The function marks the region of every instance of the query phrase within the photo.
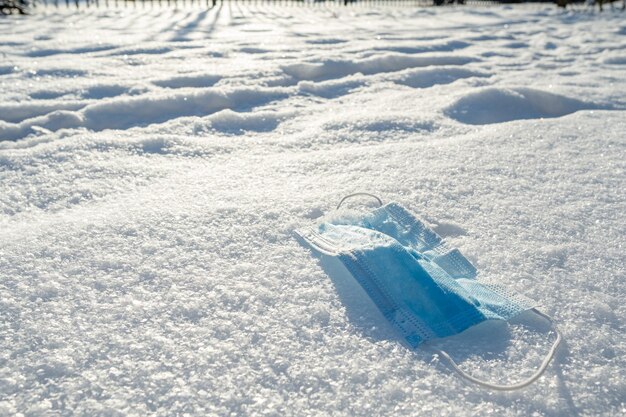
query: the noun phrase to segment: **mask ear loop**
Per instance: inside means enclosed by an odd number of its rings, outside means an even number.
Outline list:
[[[379,207],[383,205],[383,203],[381,199],[375,195],[369,193],[363,192],[359,192],[351,194],[350,194],[343,197],[335,209],[339,209],[345,201],[351,198],[359,196],[366,196],[376,200],[378,203]]]
[[[534,374],[525,380],[515,384],[509,385],[505,385],[493,384],[474,377],[463,371],[445,351],[434,348],[435,351],[443,356],[457,373],[461,377],[485,388],[486,388],[498,391],[511,391],[525,388],[534,382],[543,375],[552,359],[553,359],[557,348],[562,341],[562,337],[558,329],[550,317],[535,308],[531,310],[550,322],[556,333],[556,338],[552,346],[540,366]]]

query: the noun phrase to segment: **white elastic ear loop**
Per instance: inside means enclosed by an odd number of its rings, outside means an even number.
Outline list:
[[[343,197],[335,209],[339,209],[345,201],[351,198],[359,196],[366,196],[374,199],[378,202],[379,206],[379,207],[383,205],[383,203],[381,199],[375,195],[369,193],[363,192],[359,192],[351,194],[350,194]]]
[[[489,383],[476,378],[463,371],[445,351],[434,348],[435,351],[443,356],[449,363],[452,367],[461,377],[485,388],[500,391],[509,391],[521,389],[526,387],[534,382],[544,373],[555,354],[556,350],[562,339],[560,332],[550,317],[534,308],[532,311],[549,321],[552,325],[556,333],[556,339],[547,354],[539,368],[532,376],[525,380],[515,384],[509,385],[502,385]]]

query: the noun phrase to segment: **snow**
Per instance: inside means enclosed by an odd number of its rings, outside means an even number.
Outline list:
[[[559,117],[585,109],[595,109],[602,108],[602,106],[531,88],[504,89],[498,88],[486,88],[476,92],[468,94],[445,109],[445,113],[452,118],[464,123],[478,125],[503,122],[522,119],[537,119],[555,117]]]
[[[521,416],[621,415],[626,413],[626,298],[624,249],[626,244],[626,82],[624,60],[626,26],[620,13],[563,12],[549,6],[418,8],[400,7],[285,7],[231,2],[209,11],[192,8],[44,9],[31,16],[0,19],[0,416],[89,415],[463,416],[478,415]],[[330,213],[343,195],[366,190],[412,209],[477,266],[480,280],[489,280],[536,300],[558,325],[566,342],[543,378],[522,392],[493,393],[464,383],[429,350],[405,348],[350,278],[326,274],[331,267],[296,241],[293,231]],[[509,323],[489,322],[439,343],[466,370],[497,383],[513,382],[533,373],[553,339],[548,325],[530,314]]]

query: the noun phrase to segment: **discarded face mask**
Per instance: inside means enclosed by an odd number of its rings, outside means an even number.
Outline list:
[[[511,292],[495,284],[487,284],[476,281],[476,269],[457,249],[449,248],[441,237],[399,204],[391,203],[384,205],[378,197],[365,193],[356,193],[343,198],[337,208],[348,198],[361,195],[373,197],[378,201],[380,207],[367,214],[322,223],[314,227],[297,230],[297,234],[315,250],[322,254],[337,257],[361,286],[390,323],[403,337],[410,346],[415,347],[429,340],[454,335],[488,319],[508,320],[526,310],[531,310],[551,322],[550,318],[533,307],[534,303],[525,297]],[[548,354],[536,373],[524,381],[511,385],[497,385],[482,381],[463,372],[446,352],[437,350],[461,376],[484,387],[497,390],[512,390],[525,387],[540,377],[553,357],[562,336],[555,327],[557,337]]]

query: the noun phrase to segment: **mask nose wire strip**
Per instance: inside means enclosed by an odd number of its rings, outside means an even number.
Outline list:
[[[383,204],[382,200],[378,197],[372,194],[364,192],[358,192],[356,193],[350,194],[343,197],[335,209],[339,209],[345,201],[351,198],[359,196],[365,196],[370,197],[374,199],[378,202],[380,208]]]
[[[463,371],[445,351],[434,348],[434,350],[445,358],[456,372],[463,378],[481,386],[490,389],[498,391],[510,391],[525,388],[537,380],[544,373],[555,354],[557,348],[561,342],[562,338],[558,329],[550,317],[536,309],[532,309],[532,311],[549,321],[552,325],[556,333],[556,339],[547,354],[542,363],[535,373],[527,379],[518,383],[510,385],[502,385],[489,383],[474,377]]]

